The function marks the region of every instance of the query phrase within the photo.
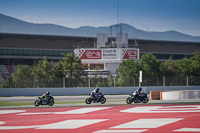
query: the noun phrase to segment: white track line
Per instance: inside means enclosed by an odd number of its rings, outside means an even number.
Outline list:
[[[4,114],[17,113],[26,112],[26,110],[0,110],[0,114]]]
[[[182,118],[173,118],[175,119],[171,118],[171,119],[162,118],[160,119],[140,119],[133,121],[127,123],[112,127],[110,128],[157,128],[171,123],[184,119]]]
[[[200,132],[200,128],[180,128],[182,129],[173,130],[175,131],[179,131],[184,132],[182,131],[187,132]]]
[[[88,108],[82,108],[68,111],[60,112],[56,112],[53,114],[81,114],[88,113],[92,112],[106,109],[110,108],[112,107],[92,107]]]
[[[148,130],[141,130],[137,129],[139,130],[100,130],[92,133],[140,133],[146,131]]]
[[[34,115],[49,114],[81,114],[88,113],[101,110],[112,108],[113,107],[90,107],[86,108],[83,108],[66,111],[60,112],[44,112],[30,113],[22,113],[16,115]]]
[[[109,119],[83,119],[79,120],[67,120],[55,123],[43,125],[39,125],[25,126],[0,126],[0,130],[7,130],[22,129],[27,129],[31,128],[40,129],[74,129],[89,125],[97,123],[108,120]]]
[[[56,123],[45,125],[43,125],[36,129],[74,129],[89,125],[97,123],[108,120],[106,119],[84,119],[82,120],[68,120]]]

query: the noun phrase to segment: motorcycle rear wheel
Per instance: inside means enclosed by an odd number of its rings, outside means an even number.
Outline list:
[[[40,103],[37,99],[34,103],[35,106],[40,106]]]
[[[133,101],[134,100],[130,97],[129,96],[126,100],[126,101],[127,104],[131,104]]]
[[[92,100],[91,98],[87,98],[85,101],[86,104],[91,104]]]

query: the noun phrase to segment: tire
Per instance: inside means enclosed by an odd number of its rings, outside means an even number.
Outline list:
[[[133,101],[134,100],[130,97],[129,96],[126,100],[126,101],[127,104],[131,104]]]
[[[91,104],[92,100],[92,98],[87,98],[85,101],[86,104]]]
[[[49,106],[53,106],[54,104],[54,100],[52,100],[49,102]]]
[[[105,97],[101,97],[100,101],[102,105],[103,104],[106,102],[106,98]]]
[[[146,97],[144,97],[142,101],[144,103],[146,103],[150,100]]]
[[[40,101],[38,100],[37,99],[34,103],[35,106],[39,106],[40,105]]]

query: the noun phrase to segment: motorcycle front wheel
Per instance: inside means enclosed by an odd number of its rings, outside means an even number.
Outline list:
[[[38,100],[37,99],[34,103],[35,106],[39,106],[40,105],[40,101]]]
[[[85,101],[86,104],[91,104],[92,100],[92,98],[87,98]]]
[[[131,104],[133,101],[134,100],[130,97],[129,96],[126,100],[126,101],[127,104]]]
[[[103,96],[100,100],[101,104],[104,104],[106,102],[106,98],[104,97]]]

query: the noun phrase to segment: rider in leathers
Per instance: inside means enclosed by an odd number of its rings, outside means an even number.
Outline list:
[[[44,100],[46,102],[50,100],[50,92],[48,91],[42,95],[42,97]]]
[[[134,97],[139,95],[141,93],[142,89],[140,86],[136,91],[133,92]]]
[[[102,94],[99,90],[99,88],[97,88],[91,92],[91,96],[96,99],[99,100],[99,98],[100,98]]]

